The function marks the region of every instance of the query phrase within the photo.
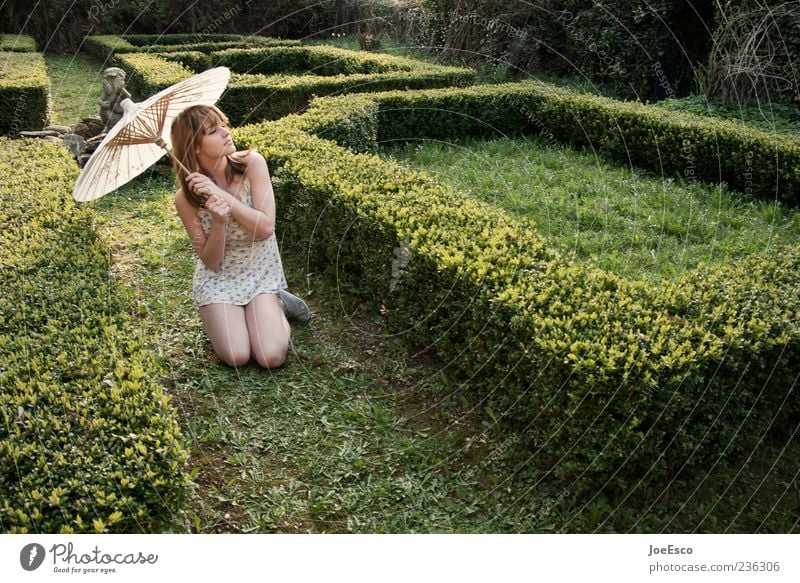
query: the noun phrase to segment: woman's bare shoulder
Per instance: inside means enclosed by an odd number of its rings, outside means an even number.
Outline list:
[[[256,150],[249,150],[243,159],[246,166],[245,172],[248,176],[255,173],[262,173],[267,168],[267,164],[266,160],[262,154]]]
[[[188,209],[193,206],[186,196],[182,189],[183,188],[178,188],[175,194],[174,199],[174,205],[179,211],[184,209]]]

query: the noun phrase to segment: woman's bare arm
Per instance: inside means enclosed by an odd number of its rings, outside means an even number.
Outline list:
[[[216,196],[228,203],[231,209],[231,215],[243,228],[257,239],[267,239],[274,233],[275,219],[275,203],[273,190],[266,161],[262,155],[256,152],[251,152],[248,158],[245,176],[250,182],[252,202],[252,208],[228,192],[218,187],[209,177],[199,173],[190,174],[187,181],[190,187],[195,189],[196,193]]]
[[[195,252],[207,267],[213,271],[218,271],[221,267],[223,262],[225,241],[225,222],[221,220],[212,220],[212,224],[208,237],[204,232],[195,207],[190,203],[181,190],[176,193],[174,202],[177,211],[183,223]]]

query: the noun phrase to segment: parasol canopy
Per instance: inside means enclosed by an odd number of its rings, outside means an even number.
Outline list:
[[[227,67],[218,67],[203,72],[162,90],[141,103],[135,103],[128,99],[121,102],[125,114],[109,131],[80,173],[73,190],[73,197],[76,201],[83,202],[94,200],[120,187],[145,171],[164,155],[165,150],[171,156],[170,130],[173,121],[180,112],[194,105],[214,105],[225,90],[231,73]]]

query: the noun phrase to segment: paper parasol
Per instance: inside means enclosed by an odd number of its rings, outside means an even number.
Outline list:
[[[180,112],[194,105],[214,105],[225,90],[231,73],[226,67],[217,67],[191,77],[159,92],[141,103],[135,103],[126,98],[121,104],[125,112],[123,116],[109,131],[80,173],[73,190],[73,198],[80,202],[95,200],[123,185],[149,168],[166,152],[173,158],[170,148],[170,129],[173,121]]]

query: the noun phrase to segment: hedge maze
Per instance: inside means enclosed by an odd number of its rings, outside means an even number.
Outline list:
[[[544,126],[554,139],[669,176],[685,176],[689,152],[695,177],[796,206],[800,193],[800,144],[797,139],[691,115],[576,93],[534,81],[476,87],[474,71],[269,38],[185,35],[88,38],[87,50],[128,72],[128,85],[136,101],[208,67],[227,65],[234,73],[219,106],[231,117],[238,148],[256,146],[267,157],[283,202],[279,219],[319,268],[363,294],[365,302],[385,314],[387,329],[402,333],[410,346],[433,346],[447,366],[457,370],[473,400],[532,436],[537,462],[588,495],[601,489],[624,494],[646,483],[665,483],[684,471],[751,451],[769,433],[791,434],[800,414],[800,396],[792,389],[800,371],[800,245],[752,255],[737,265],[698,268],[674,280],[651,284],[565,260],[536,229],[489,205],[470,200],[429,177],[376,157],[381,142],[407,139],[539,134]],[[0,489],[7,495],[0,509],[0,527],[11,532],[145,531],[160,528],[186,497],[186,452],[173,410],[158,383],[158,369],[143,351],[108,273],[108,254],[92,230],[90,213],[72,205],[68,195],[77,170],[65,150],[51,144],[1,140],[0,216],[13,227],[0,233],[2,296],[0,300],[0,397],[3,419],[0,437]],[[40,54],[9,51],[9,39],[0,38],[1,129],[41,127],[46,115],[48,80]]]
[[[230,48],[231,42],[182,43],[153,45],[146,52],[136,51],[130,37],[91,37],[87,43],[94,53],[126,71],[128,88],[136,100],[141,100],[154,93],[199,72],[215,66],[228,66],[232,72],[231,81],[219,104],[234,125],[243,125],[302,111],[313,97],[403,89],[420,89],[472,85],[477,75],[470,69],[439,66],[389,55],[369,54],[323,46],[299,46],[297,42],[253,37],[234,48]],[[182,36],[175,41],[190,41],[192,37]]]
[[[186,503],[191,481],[186,463],[188,452],[173,406],[158,381],[164,376],[129,315],[124,295],[109,275],[110,255],[94,230],[91,209],[74,205],[70,194],[79,170],[67,150],[57,144],[40,140],[0,138],[0,214],[6,227],[0,235],[2,297],[0,301],[0,490],[5,494],[0,509],[0,529],[5,532],[151,532],[175,528],[174,521]],[[338,66],[329,65],[324,75],[288,76],[247,72],[249,64],[232,46],[264,51],[276,46],[287,50],[298,42],[258,38],[192,37],[104,37],[89,39],[86,46],[110,65],[121,65],[129,73],[129,87],[139,100],[222,59],[238,72],[222,105],[235,120],[275,117],[306,104],[312,93],[359,91],[413,84],[423,87],[440,86],[453,78],[473,82],[472,71],[433,67],[390,57],[337,54]],[[49,84],[44,59],[25,38],[3,38],[0,125],[13,138],[18,131],[42,128],[47,122]],[[310,48],[290,53],[275,53],[275,60],[294,61],[295,73],[305,65],[319,68],[332,53]],[[277,92],[283,100],[266,98]],[[19,45],[29,51],[8,50]]]
[[[35,44],[32,38],[24,36],[0,35],[0,133],[15,136],[22,130],[39,130],[46,126],[49,116],[50,83],[44,59],[41,54],[35,52]]]
[[[488,205],[467,200],[423,175],[372,156],[380,141],[539,132],[542,122],[563,142],[591,144],[599,153],[649,167],[657,159],[666,173],[681,172],[681,158],[669,148],[686,143],[713,156],[733,184],[742,184],[741,168],[729,161],[751,151],[764,165],[748,177],[760,196],[775,198],[775,176],[780,176],[780,198],[796,204],[797,141],[695,116],[654,114],[646,107],[576,94],[535,82],[497,86],[380,93],[315,100],[305,114],[237,129],[239,147],[255,144],[267,155],[288,199],[282,219],[309,249],[308,256],[338,280],[364,292],[364,299],[387,313],[387,326],[402,332],[411,346],[434,346],[444,361],[472,380],[475,400],[531,432],[539,454],[558,476],[592,490],[623,492],[649,481],[663,483],[687,468],[710,464],[753,449],[770,430],[790,435],[800,412],[800,400],[793,387],[798,375],[800,247],[793,246],[751,256],[738,265],[697,269],[673,281],[653,285],[561,259],[540,234]],[[397,250],[406,257],[397,278]],[[712,181],[720,176],[709,170],[703,177]]]

